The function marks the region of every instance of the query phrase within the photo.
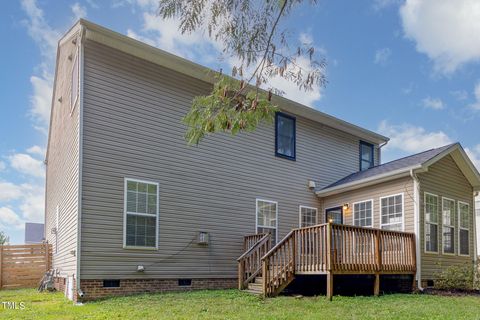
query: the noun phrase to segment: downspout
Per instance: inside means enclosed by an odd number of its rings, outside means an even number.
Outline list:
[[[80,56],[79,63],[79,75],[80,79],[79,84],[79,116],[78,146],[79,150],[78,179],[77,224],[77,249],[76,254],[77,258],[76,285],[77,293],[82,299],[84,294],[80,287],[81,283],[80,279],[81,235],[81,226],[82,204],[82,183],[83,153],[83,109],[84,77],[84,44],[86,29],[83,25],[80,25],[80,31],[79,52]]]
[[[420,196],[420,182],[417,176],[411,168],[410,175],[414,182],[414,228],[416,247],[416,270],[417,288],[421,291],[425,290],[424,289],[421,284],[421,263],[420,232],[420,204],[419,200]]]
[[[388,142],[389,141],[385,141],[385,142],[379,145],[378,148],[378,165],[382,164],[381,163],[381,148],[385,146]]]

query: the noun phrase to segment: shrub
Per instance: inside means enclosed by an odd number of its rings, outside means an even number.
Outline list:
[[[477,265],[472,265],[471,263],[467,263],[462,265],[456,265],[445,268],[440,272],[436,274],[436,281],[434,282],[434,286],[436,289],[447,290],[462,290],[469,291],[474,290],[479,288],[479,276],[480,276]]]

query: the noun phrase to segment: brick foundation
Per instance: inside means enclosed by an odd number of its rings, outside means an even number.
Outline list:
[[[82,301],[89,301],[114,296],[120,296],[144,293],[150,293],[173,292],[206,289],[224,289],[237,288],[237,278],[217,279],[211,278],[213,279],[192,279],[190,286],[179,286],[178,279],[124,279],[120,280],[120,287],[103,287],[103,280],[81,280],[81,289],[84,294]]]

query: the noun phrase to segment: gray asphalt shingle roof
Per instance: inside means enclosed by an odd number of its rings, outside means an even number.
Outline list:
[[[433,158],[445,150],[449,148],[455,144],[450,144],[445,146],[429,150],[416,154],[389,162],[366,170],[354,173],[343,178],[319,190],[319,191],[339,186],[372,177],[403,169],[411,167],[416,165],[420,165],[429,160]]]

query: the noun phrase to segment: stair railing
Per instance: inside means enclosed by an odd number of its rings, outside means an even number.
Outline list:
[[[255,239],[258,239],[254,244],[252,240],[253,236],[247,236],[244,242],[247,249],[237,260],[238,264],[238,286],[240,290],[246,289],[249,283],[257,277],[262,275],[262,265],[261,258],[270,250],[271,246],[271,234],[263,234],[261,235],[256,235]]]

